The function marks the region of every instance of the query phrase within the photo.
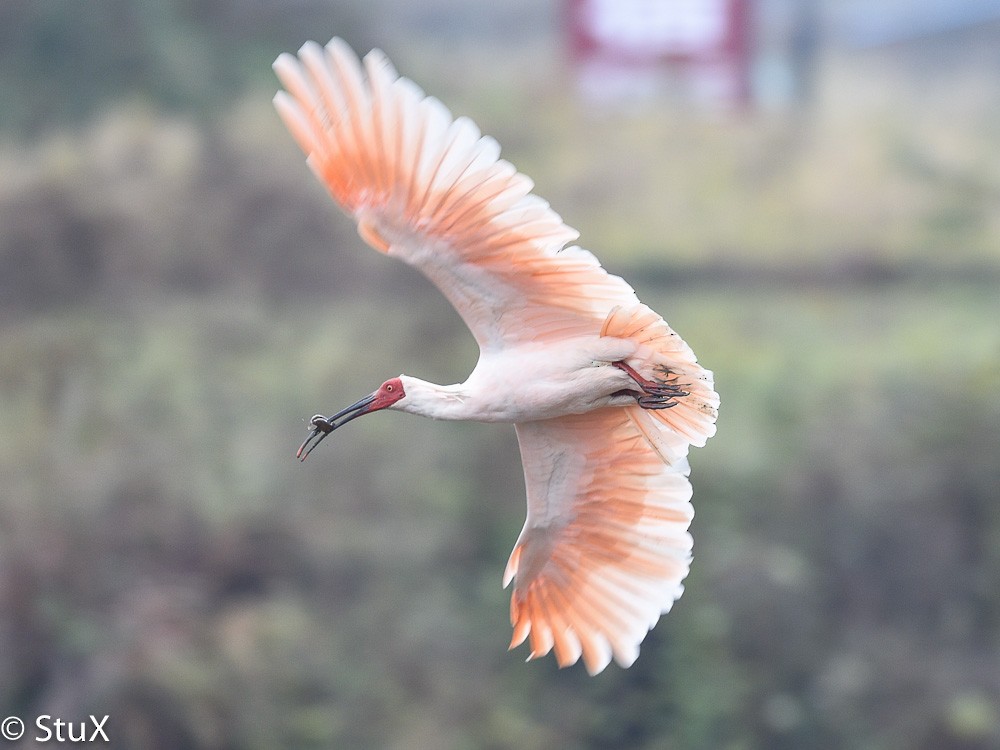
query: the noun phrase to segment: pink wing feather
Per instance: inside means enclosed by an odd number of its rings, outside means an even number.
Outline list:
[[[511,600],[512,648],[530,637],[531,659],[554,651],[560,667],[577,662],[581,655],[590,674],[600,673],[612,657],[625,668],[633,662],[646,633],[681,594],[690,563],[692,542],[688,529],[693,513],[687,456],[689,445],[702,445],[714,434],[719,399],[713,388],[712,373],[699,366],[691,349],[655,312],[641,304],[628,309],[614,308],[607,318],[600,335],[629,339],[639,344],[635,365],[663,382],[675,382],[688,393],[667,410],[643,410],[637,406],[596,410],[588,413],[516,425],[528,497],[528,516],[505,571],[504,586],[515,581]]]
[[[635,660],[641,640],[684,590],[681,584],[689,569],[692,541],[687,530],[693,514],[686,459],[667,465],[634,422],[647,418],[638,407],[595,410],[584,414],[516,425],[528,494],[528,517],[505,571],[504,584],[516,580],[511,600],[512,648],[530,637],[531,658],[541,657],[553,649],[560,667],[575,663],[581,655],[590,674],[600,673],[613,657],[624,668]]]
[[[376,248],[416,266],[436,284],[459,312],[482,348],[597,333],[612,306],[637,304],[633,289],[619,277],[609,275],[589,251],[564,245],[578,236],[543,200],[530,193],[534,183],[499,156],[499,147],[493,138],[483,137],[468,117],[453,118],[443,105],[397,74],[382,53],[374,49],[361,63],[346,44],[335,38],[325,49],[308,42],[297,57],[284,54],[275,62],[275,70],[288,91],[276,94],[275,106],[307,156],[309,164],[340,206],[356,218],[361,236]]]

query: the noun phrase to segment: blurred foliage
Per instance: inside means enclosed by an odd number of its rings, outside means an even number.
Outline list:
[[[92,116],[109,104],[126,98],[155,103],[158,107],[209,116],[219,113],[245,93],[246,88],[270,81],[270,64],[279,52],[297,49],[306,38],[339,35],[364,46],[367,42],[364,8],[322,0],[296,0],[292,3],[264,0],[106,0],[37,2],[33,0],[5,0],[0,6],[0,64],[5,72],[0,82],[0,119],[5,128],[27,133]]]
[[[15,125],[0,145],[0,471],[0,708],[13,716],[106,714],[116,748],[365,748],[835,748],[970,750],[1000,745],[1000,428],[1000,224],[996,92],[976,76],[925,109],[877,59],[836,61],[827,73],[827,97],[809,117],[705,117],[658,108],[627,114],[590,112],[552,80],[458,86],[450,60],[438,61],[449,104],[476,117],[613,270],[625,273],[647,303],[664,313],[716,375],[723,402],[718,436],[694,455],[696,558],[685,595],[646,640],[636,665],[596,677],[507,654],[507,596],[498,586],[503,563],[523,520],[523,491],[513,430],[496,426],[438,423],[392,414],[357,423],[300,466],[292,456],[311,413],[342,407],[400,370],[441,382],[461,381],[475,362],[475,344],[447,303],[416,273],[367,250],[313,180],[260,92],[242,96],[242,87],[273,89],[267,66],[275,53],[328,33],[296,25],[324,3],[299,2],[290,14],[267,3],[72,3],[12,2],[0,6],[6,113]],[[413,56],[433,70],[434,50]]]

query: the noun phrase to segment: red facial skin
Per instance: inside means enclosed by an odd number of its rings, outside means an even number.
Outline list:
[[[371,404],[365,409],[365,413],[387,408],[402,399],[405,395],[405,391],[400,378],[396,377],[385,381],[374,394],[375,397]]]

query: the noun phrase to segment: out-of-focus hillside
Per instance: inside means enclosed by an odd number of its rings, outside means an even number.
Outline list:
[[[5,128],[0,135],[0,668],[0,715],[103,716],[116,748],[500,747],[987,749],[1000,743],[1000,462],[1000,160],[1000,87],[987,56],[938,38],[935,67],[919,47],[826,48],[812,107],[720,114],[652,102],[626,113],[592,108],[574,97],[572,73],[550,35],[555,9],[538,5],[519,45],[499,44],[517,17],[487,24],[470,3],[455,21],[448,3],[333,11],[325,4],[123,2],[79,5],[9,2],[0,9]],[[507,596],[498,587],[503,564],[523,519],[523,489],[513,431],[502,426],[434,423],[392,413],[351,425],[300,466],[292,457],[310,414],[343,406],[400,370],[440,382],[461,381],[475,362],[475,344],[441,296],[417,274],[368,250],[324,194],[270,108],[270,61],[279,52],[336,33],[388,49],[400,69],[484,129],[613,271],[623,273],[714,370],[723,402],[717,437],[693,455],[695,560],[684,597],[648,637],[636,665],[595,678],[507,654]]]

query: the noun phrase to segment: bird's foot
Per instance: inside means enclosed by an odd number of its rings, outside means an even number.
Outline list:
[[[675,394],[667,395],[652,395],[638,396],[637,401],[638,405],[644,409],[657,410],[671,408],[678,404],[677,398],[688,394],[683,391],[679,391]]]
[[[612,364],[626,373],[642,389],[642,395],[637,396],[637,403],[641,408],[655,410],[670,408],[677,405],[677,399],[689,395],[688,391],[683,390],[682,384],[676,382],[677,374],[664,369],[664,375],[670,380],[651,380],[644,377],[628,364],[622,361],[612,362]]]

